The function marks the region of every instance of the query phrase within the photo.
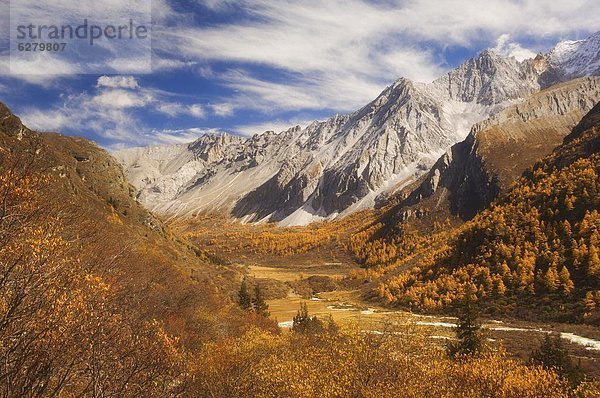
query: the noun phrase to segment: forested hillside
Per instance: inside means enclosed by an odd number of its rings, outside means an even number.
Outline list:
[[[525,173],[506,194],[467,224],[444,232],[440,225],[437,233],[397,238],[401,247],[409,246],[408,255],[396,261],[380,262],[369,275],[381,278],[381,282],[368,294],[389,304],[428,311],[451,309],[464,298],[465,292],[470,288],[476,291],[477,301],[491,314],[510,314],[522,317],[537,316],[555,320],[584,321],[597,324],[600,320],[598,309],[600,302],[600,261],[599,256],[600,234],[600,105],[596,105],[565,140],[564,144]],[[355,237],[355,252],[375,242]]]

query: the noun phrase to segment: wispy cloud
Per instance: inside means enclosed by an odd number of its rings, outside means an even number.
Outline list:
[[[493,49],[496,52],[505,56],[513,57],[520,61],[532,58],[536,56],[536,52],[531,50],[524,47],[520,44],[516,42],[511,42],[509,34],[502,34],[498,39],[496,45]]]
[[[206,117],[206,113],[205,109],[203,105],[199,104],[186,105],[181,103],[175,102],[163,102],[156,103],[156,110],[167,115],[171,117],[176,117],[182,115],[189,115],[199,119]]]
[[[153,15],[160,21],[166,15],[170,14],[171,10],[164,0],[130,0],[122,2],[111,0],[97,0],[93,2],[83,2],[76,0],[62,0],[58,1],[42,0],[21,0],[8,2],[3,0],[1,8],[4,15],[1,44],[5,41],[16,39],[24,31],[26,37],[19,37],[22,43],[44,43],[49,40],[54,42],[52,34],[56,34],[65,45],[61,50],[45,51],[40,50],[28,51],[18,51],[14,48],[9,61],[8,54],[2,54],[4,67],[0,68],[2,73],[19,80],[46,87],[50,86],[50,82],[79,74],[114,73],[148,73],[151,68],[151,41],[149,34]],[[136,27],[144,28],[143,41],[133,28],[130,36],[115,28],[130,23]],[[19,25],[30,27],[29,30],[16,31]],[[104,34],[108,26],[112,27],[112,33]],[[71,30],[63,30],[66,25],[70,26]]]
[[[203,63],[214,61],[235,63],[237,68],[212,76],[237,92],[236,98],[230,101],[237,107],[277,110],[319,109],[323,107],[343,111],[351,110],[376,96],[383,87],[401,76],[420,81],[431,81],[449,67],[432,49],[449,46],[498,45],[501,52],[521,59],[533,55],[532,51],[520,44],[520,40],[535,38],[560,37],[578,31],[592,31],[600,25],[600,3],[589,0],[576,0],[569,2],[550,1],[541,5],[537,0],[473,2],[469,0],[450,0],[442,2],[434,0],[368,2],[360,0],[297,1],[293,0],[234,0],[224,1],[202,0],[204,6],[221,15],[239,15],[241,10],[246,17],[207,26],[179,25],[160,29],[156,45],[163,51]],[[251,72],[250,65],[267,67],[287,74],[285,81],[257,75]],[[503,34],[511,32],[511,40]]]
[[[224,132],[219,129],[211,128],[207,129],[205,128],[193,127],[195,128],[181,129],[166,129],[160,130],[154,129],[142,135],[147,136],[147,140],[156,144],[176,144],[189,143],[206,134],[219,134]]]
[[[218,103],[216,104],[210,104],[210,107],[215,115],[221,117],[225,117],[233,115],[235,106],[233,105],[235,104],[227,103]]]
[[[31,128],[43,131],[59,131],[65,129],[72,131],[90,131],[103,138],[116,143],[125,142],[130,146],[149,144],[157,142],[179,142],[195,135],[198,131],[190,130],[172,130],[174,139],[168,140],[169,132],[156,130],[144,123],[141,118],[135,115],[134,110],[151,108],[159,112],[172,116],[184,114],[200,119],[205,117],[206,113],[204,107],[199,104],[182,104],[171,100],[171,94],[156,90],[141,87],[136,79],[130,76],[101,76],[97,81],[94,92],[83,91],[77,94],[65,95],[60,105],[43,109],[30,107],[21,114],[23,121]]]
[[[75,78],[79,70],[76,62],[70,62],[48,52],[43,53],[32,53],[28,59],[11,59],[8,53],[0,54],[0,77],[13,79],[46,88],[53,87],[61,80],[69,80]],[[44,65],[44,73],[39,73],[39,65]]]
[[[600,27],[600,2],[591,0],[547,1],[542,4],[536,0],[489,0],[478,2],[467,0],[301,0],[196,0],[193,8],[175,7],[167,0],[153,0],[152,14],[154,25],[152,66],[155,74],[143,79],[132,75],[143,70],[144,61],[135,54],[123,54],[116,48],[105,48],[113,57],[107,65],[109,71],[87,90],[73,89],[66,80],[83,71],[76,59],[66,60],[48,53],[17,65],[22,74],[9,76],[15,79],[58,91],[61,86],[60,101],[54,106],[37,103],[26,109],[22,118],[34,127],[46,130],[90,131],[119,145],[185,140],[204,130],[177,129],[184,122],[194,125],[195,119],[233,126],[235,132],[248,135],[268,130],[281,131],[295,124],[306,124],[304,118],[314,114],[355,111],[378,95],[383,88],[399,77],[429,82],[451,68],[444,56],[460,47],[466,52],[487,47],[518,59],[530,57],[549,43],[564,38],[582,38]],[[135,12],[131,7],[145,0],[122,2],[102,0],[95,6],[102,19],[119,20]],[[60,0],[55,7],[71,17],[80,18],[79,0]],[[184,90],[187,94],[173,94],[168,84],[188,79],[199,79]],[[198,15],[198,3],[216,17],[208,24]],[[253,120],[271,119],[271,122],[248,124],[242,119],[247,112],[255,113]],[[7,69],[7,52],[0,52],[0,74]],[[31,74],[31,68],[44,64],[49,75]],[[34,0],[13,1],[25,13]],[[145,118],[148,114],[164,119],[162,124],[153,125]],[[13,81],[2,80],[9,89]]]
[[[375,97],[381,90],[382,86],[351,76],[340,78],[330,74],[318,76],[291,76],[283,82],[273,82],[257,78],[244,70],[236,69],[221,74],[219,78],[223,85],[234,91],[236,95],[227,99],[231,107],[254,110],[266,113],[274,113],[279,111],[313,109],[351,110],[361,106]]]
[[[132,76],[104,76],[99,77],[97,81],[97,87],[119,88],[123,88],[134,89],[138,88],[139,86],[138,82],[136,78]]]

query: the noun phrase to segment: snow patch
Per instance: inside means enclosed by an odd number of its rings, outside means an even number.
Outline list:
[[[564,333],[560,333],[561,338],[563,338],[573,343],[578,344],[584,346],[587,350],[600,351],[600,341],[576,335],[572,333],[568,333],[562,332]]]
[[[329,216],[322,216],[318,214],[318,212],[313,209],[311,204],[307,203],[305,205],[299,208],[287,217],[280,221],[279,225],[283,227],[298,226],[305,226],[311,223],[321,221],[328,219],[335,218],[336,214],[335,213]]]
[[[293,326],[293,321],[294,320],[290,321],[279,322],[278,325],[281,328],[292,328]]]
[[[414,324],[425,326],[443,327],[446,328],[455,328],[458,326],[454,323],[443,322],[439,322],[433,321],[434,322],[425,321],[418,321]]]

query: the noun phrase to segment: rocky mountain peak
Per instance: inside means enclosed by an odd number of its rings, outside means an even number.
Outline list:
[[[4,131],[8,134],[16,134],[20,138],[24,134],[27,129],[23,125],[20,119],[12,113],[8,107],[4,104],[0,102],[0,129]]]
[[[555,75],[559,80],[565,80],[588,75],[596,75],[600,74],[600,32],[597,32],[586,39],[573,41],[573,40],[560,41],[547,55],[549,66],[549,72]]]
[[[465,140],[452,146],[436,163],[415,189],[403,193],[404,198],[394,211],[403,222],[408,219],[406,211],[411,208],[411,214],[429,212],[435,210],[445,217],[449,212],[463,219],[469,219],[495,199],[500,192],[505,189],[528,167],[534,164],[536,160],[550,153],[574,127],[578,122],[600,99],[600,77],[586,77],[553,86],[532,95],[523,102],[508,107],[487,119],[474,125]]]
[[[3,118],[12,114],[8,107],[4,104],[0,102],[0,118]]]
[[[497,71],[497,67],[501,67],[505,63],[510,63],[511,58],[505,58],[501,56],[497,53],[492,50],[484,50],[473,60],[474,68],[478,70],[483,74],[488,75],[494,75]]]
[[[541,88],[537,81],[537,74],[512,57],[504,57],[490,50],[485,50],[476,57],[470,59],[455,69],[433,82],[433,84],[441,94],[453,100],[464,102],[473,102],[485,105],[497,104],[510,99],[521,98]]]

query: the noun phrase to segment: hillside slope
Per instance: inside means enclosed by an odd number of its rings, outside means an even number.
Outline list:
[[[189,281],[191,273],[200,274],[200,270],[206,270],[206,276],[218,268],[199,259],[192,250],[171,236],[163,223],[133,198],[134,189],[126,180],[119,164],[111,155],[88,140],[78,137],[69,137],[53,133],[38,133],[30,130],[2,104],[0,104],[0,152],[8,156],[7,163],[27,164],[27,173],[49,176],[49,183],[45,186],[44,198],[48,205],[57,208],[67,216],[75,218],[77,223],[72,230],[79,240],[88,239],[92,241],[109,239],[116,249],[127,247],[129,251],[140,252],[152,247],[165,260],[151,266],[157,273],[148,272],[147,264],[132,262],[127,265],[127,272],[135,273],[141,286],[149,285],[152,281],[164,285],[160,288],[173,288],[160,281],[169,272],[169,278],[182,281],[182,287],[194,285]],[[175,291],[164,296],[176,297],[180,295]]]
[[[397,205],[388,212],[392,223],[409,220],[417,215],[429,214],[429,218],[441,221],[448,217],[456,217],[467,221],[488,205],[530,166],[553,150],[582,118],[600,99],[600,78],[590,77],[559,84],[541,91],[485,120],[474,125],[466,139],[455,145],[439,159],[429,172],[411,189],[406,189],[395,198]]]
[[[434,250],[430,247],[410,266],[402,261],[387,269],[406,269],[382,277],[381,282],[371,293],[390,304],[432,311],[451,308],[460,301],[468,289],[475,291],[482,307],[491,314],[511,314],[521,317],[536,316],[558,320],[581,320],[597,324],[600,320],[600,261],[598,255],[600,240],[600,104],[597,104],[582,120],[565,139],[563,144],[528,171],[511,189],[487,209],[457,230],[451,239]]]
[[[237,335],[253,324],[276,328],[272,322],[243,315],[230,297],[235,292],[236,272],[209,262],[209,256],[172,235],[166,227],[132,197],[133,189],[126,181],[119,165],[108,153],[85,139],[31,131],[1,103],[0,106],[0,286],[0,385],[5,396],[136,396],[161,397],[178,395],[187,381],[182,362],[186,352],[206,342]]]

